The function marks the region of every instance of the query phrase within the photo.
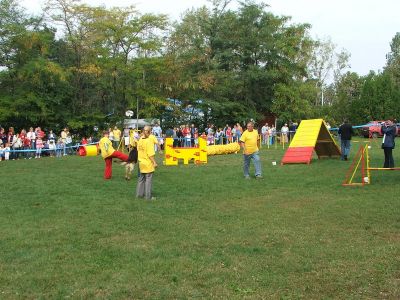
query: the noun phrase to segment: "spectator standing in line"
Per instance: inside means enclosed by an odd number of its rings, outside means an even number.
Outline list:
[[[229,126],[228,125],[227,123],[225,126],[225,127],[220,129],[222,132],[222,144],[226,144],[228,143],[227,141],[227,137],[226,133]]]
[[[341,145],[341,159],[347,161],[348,159],[349,154],[351,146],[351,140],[352,136],[354,133],[352,126],[348,121],[349,120],[345,119],[343,124],[339,127],[338,134],[340,135]]]
[[[395,140],[397,128],[393,121],[393,119],[388,120],[382,124],[381,128],[381,132],[383,135],[382,144],[382,148],[384,152],[385,159],[383,168],[394,168],[394,161],[392,152],[395,147]]]
[[[114,138],[113,142],[113,146],[115,149],[119,149],[119,145],[121,140],[121,129],[120,131],[116,125],[113,130],[113,138]]]
[[[29,139],[30,143],[30,150],[32,150],[29,154],[29,158],[30,158],[34,157],[34,153],[36,150],[36,134],[32,127],[30,127],[29,132],[27,134],[27,138]]]
[[[212,130],[209,130],[209,133],[207,135],[207,145],[214,145],[215,139],[214,135]]]
[[[262,138],[262,142],[264,145],[268,143],[268,135],[269,125],[268,123],[264,123],[266,124],[262,126],[261,131]]]
[[[287,125],[287,123],[285,123],[283,127],[281,129],[281,136],[283,140],[284,143],[288,143],[288,137],[289,129]]]
[[[199,137],[198,128],[195,128],[194,135],[194,144],[197,148],[198,144],[198,139]]]
[[[25,138],[23,140],[24,159],[30,159],[31,157],[29,150],[31,149],[31,142],[29,138],[28,139],[27,134],[25,134]]]
[[[11,148],[9,143],[8,142],[5,144],[4,151],[4,158],[5,160],[9,160],[10,158],[10,152]]]
[[[238,142],[236,138],[237,136],[236,137],[237,126],[235,123],[234,125],[231,132],[231,137],[233,142]]]
[[[41,137],[37,137],[36,142],[36,154],[35,158],[41,158],[42,148],[43,150],[44,145],[43,141]]]
[[[184,137],[183,135],[182,126],[180,127],[178,127],[177,136],[177,142],[178,140],[177,144],[178,146],[176,147],[182,147],[183,145],[183,137]]]
[[[170,128],[168,128],[165,133],[165,137],[168,138],[173,138],[174,136],[174,129]]]
[[[113,130],[110,128],[108,128],[109,136],[110,141],[111,141],[114,148],[117,149],[117,147],[115,147],[114,136]]]
[[[190,147],[190,131],[188,127],[188,125],[184,125],[183,127],[182,125],[182,133],[183,143],[183,147]]]
[[[161,146],[162,134],[162,129],[158,123],[155,123],[155,125],[152,129],[152,133],[155,137],[157,141],[156,149],[154,150],[161,150]]]
[[[20,135],[21,145],[20,150],[25,150],[25,140],[27,139],[26,136],[26,130],[24,129],[22,129],[20,133]],[[21,158],[26,158],[26,154],[27,154],[26,152],[22,151],[19,156]]]
[[[143,197],[147,200],[155,200],[156,198],[152,196],[152,184],[154,171],[157,166],[155,159],[154,144],[149,138],[151,131],[150,126],[145,126],[143,130],[142,136],[138,142],[137,148],[138,150],[138,158],[140,173],[138,180],[136,191],[136,197],[139,198],[143,198]]]
[[[243,130],[240,124],[238,122],[236,125],[236,139],[239,143],[242,134],[243,132]]]
[[[193,146],[197,144],[195,140],[196,139],[196,135],[197,129],[194,124],[191,124],[190,130],[191,140],[191,145]]]
[[[49,153],[51,157],[55,156],[56,148],[56,136],[51,129],[50,131],[47,138],[48,140]]]
[[[67,155],[66,151],[66,147],[67,133],[67,128],[64,128],[62,132],[60,134],[62,142],[63,150],[63,155],[65,156]]]
[[[275,125],[272,125],[271,130],[271,145],[275,143],[276,141],[276,134],[277,134]]]
[[[7,134],[5,134],[5,129],[0,127],[0,143],[3,145],[3,149],[7,141]]]
[[[36,138],[40,137],[42,140],[43,140],[45,136],[45,132],[40,128],[42,127],[37,127],[36,132]]]
[[[12,149],[13,143],[13,139],[15,134],[14,129],[14,127],[9,127],[9,130],[7,134],[7,142]],[[14,153],[10,152],[9,155],[10,155],[10,159],[13,159],[14,157]]]
[[[209,124],[207,130],[206,131],[208,136],[211,132],[212,133],[214,134],[213,128],[211,127],[213,127],[212,124]]]
[[[178,136],[178,132],[179,130],[176,126],[173,130],[172,139],[173,137],[173,147],[178,147],[179,143]]]
[[[154,127],[152,129],[152,133],[155,137],[159,138],[162,137],[162,129],[158,123],[155,123]]]
[[[72,144],[73,142],[71,134],[69,131],[68,127],[66,133],[66,138],[65,145],[67,154],[71,154],[73,153]]]
[[[65,146],[63,142],[63,139],[60,137],[57,142],[56,147],[56,156],[57,158],[61,158],[63,154],[63,151]]]
[[[258,134],[258,131],[254,129],[254,122],[248,122],[247,126],[247,130],[243,133],[240,139],[240,144],[243,151],[244,163],[243,167],[244,175],[245,179],[250,179],[249,169],[250,165],[250,161],[252,160],[255,168],[255,173],[256,179],[262,178],[261,163],[259,154],[260,138]]]
[[[13,137],[12,143],[11,146],[13,151],[16,151],[14,152],[13,153],[13,159],[19,159],[20,155],[20,151],[22,147],[22,141],[19,133],[16,133]]]
[[[232,143],[232,128],[229,126],[228,126],[225,132],[226,142],[226,144]]]

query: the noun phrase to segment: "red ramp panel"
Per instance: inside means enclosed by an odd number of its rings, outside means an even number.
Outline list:
[[[288,148],[283,158],[282,159],[281,164],[297,163],[301,163],[310,164],[312,157],[314,149],[314,147],[291,147],[289,148]]]

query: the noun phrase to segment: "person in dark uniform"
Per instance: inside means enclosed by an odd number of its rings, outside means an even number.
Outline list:
[[[348,160],[348,158],[351,146],[351,139],[354,132],[351,124],[345,119],[343,124],[339,127],[338,134],[340,135],[341,143],[341,159],[344,160]]]
[[[384,150],[385,161],[384,162],[384,168],[394,168],[394,161],[392,151],[395,147],[395,140],[396,132],[397,128],[392,119],[388,120],[382,124],[381,128],[381,132],[383,135],[382,145],[382,149]]]

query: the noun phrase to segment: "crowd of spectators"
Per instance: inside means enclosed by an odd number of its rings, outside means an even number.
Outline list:
[[[72,135],[68,128],[64,128],[59,134],[54,133],[52,129],[46,132],[39,127],[33,128],[32,126],[29,130],[21,129],[18,133],[12,126],[7,131],[0,127],[0,160],[32,159],[34,158],[38,159],[44,156],[59,157],[76,154],[79,147],[83,145],[97,142],[96,138],[90,137],[77,138]],[[174,139],[174,147],[196,147],[198,144],[198,138],[201,137],[207,140],[207,145],[220,145],[238,142],[244,130],[240,123],[231,125],[227,124],[223,127],[218,127],[213,124],[208,124],[202,132],[193,124],[180,125],[163,131],[159,124],[155,124],[152,128],[152,133],[158,142],[158,150],[163,149],[164,141],[164,137],[170,137]],[[297,124],[290,122],[288,127],[286,122],[279,132],[274,125],[269,126],[267,122],[258,129],[263,144],[273,145],[278,139],[282,140],[286,143],[289,142],[296,130]],[[112,142],[115,150],[125,146],[129,149],[130,139],[138,139],[139,135],[138,131],[127,128],[122,131],[116,126],[113,128],[108,128],[109,138]]]
[[[40,127],[26,129],[22,129],[18,132],[12,127],[8,128],[8,132],[3,128],[0,127],[0,160],[34,159],[39,159],[44,156],[59,157],[75,154],[79,147],[79,145],[82,145],[94,142],[93,138],[88,138],[84,137],[78,141],[74,141],[74,137],[70,132],[68,128],[64,128],[59,135],[55,134],[52,129],[47,132],[43,131]]]

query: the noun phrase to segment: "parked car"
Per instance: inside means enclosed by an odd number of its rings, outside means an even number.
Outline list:
[[[381,123],[386,121],[370,121],[361,129],[362,135],[367,138],[373,137],[371,138],[377,138],[383,136],[381,132]],[[397,130],[397,134],[399,137],[400,133],[400,123],[398,123],[396,124]]]

